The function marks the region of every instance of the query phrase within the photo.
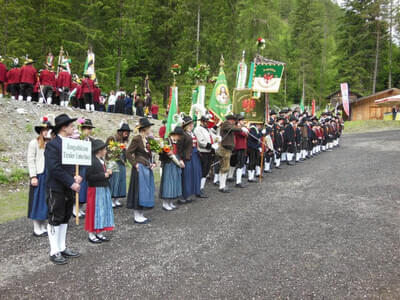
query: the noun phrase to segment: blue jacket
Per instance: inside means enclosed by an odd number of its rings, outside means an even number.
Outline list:
[[[248,148],[254,149],[258,149],[260,147],[260,143],[259,139],[262,137],[262,133],[258,131],[255,127],[251,127],[249,132],[250,134],[248,135],[247,144]]]
[[[62,165],[62,139],[57,135],[54,139],[47,144],[45,150],[45,164],[47,173],[46,180],[46,184],[48,189],[59,192],[63,192],[69,190],[74,181],[75,166],[71,165]]]

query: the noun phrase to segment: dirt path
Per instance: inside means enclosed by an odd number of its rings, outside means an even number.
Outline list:
[[[296,166],[277,170],[265,178],[262,183],[227,195],[220,195],[214,186],[206,187],[210,198],[187,205],[172,213],[163,212],[159,206],[149,214],[153,221],[148,226],[133,225],[131,212],[123,208],[116,212],[116,229],[109,244],[90,245],[83,229],[72,224],[69,233],[69,246],[82,251],[82,257],[72,261],[67,266],[54,266],[47,260],[48,240],[32,237],[30,221],[23,219],[0,225],[0,299],[22,298],[89,299],[99,298],[186,299],[208,299],[215,298],[238,299],[258,298],[267,299],[281,298],[300,299],[348,299],[373,298],[396,299],[400,298],[400,238],[399,234],[400,216],[399,155],[400,131],[383,132],[344,136],[341,148]]]

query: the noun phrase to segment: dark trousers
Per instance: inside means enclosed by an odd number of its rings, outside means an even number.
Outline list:
[[[65,192],[59,192],[48,190],[47,193],[48,217],[48,223],[54,226],[58,226],[61,224],[67,224],[72,215],[74,200],[74,193],[71,189]]]
[[[51,86],[44,86],[42,89],[42,93],[39,94],[39,97],[44,97],[46,101],[46,99],[53,96],[53,87]],[[42,94],[43,92],[43,96]]]
[[[249,158],[249,163],[248,170],[252,171],[255,170],[257,164],[259,160],[259,151],[258,149],[248,148],[247,151]]]
[[[17,99],[19,94],[20,87],[19,84],[10,84],[9,86],[10,94],[16,98],[14,99]]]
[[[68,102],[69,100],[69,88],[62,88],[62,92],[60,92],[60,101],[63,102]]]
[[[115,105],[108,105],[107,112],[111,112],[114,113],[114,111]]]
[[[235,150],[236,156],[236,164],[233,166],[236,166],[238,168],[243,168],[245,164],[246,160],[246,149],[238,149],[240,150]]]
[[[89,105],[87,104],[92,105],[93,103],[93,97],[92,93],[84,93],[84,101],[85,105]]]
[[[200,156],[201,165],[202,169],[202,178],[208,177],[207,176],[210,171],[210,167],[212,163],[213,159],[213,155],[210,151],[209,153],[203,152],[199,152]]]
[[[139,116],[143,117],[144,116],[144,112],[143,107],[137,107],[136,110],[136,115]]]
[[[28,83],[21,83],[21,95],[22,95],[24,100],[26,100],[28,96],[32,97],[33,89],[33,85]]]
[[[71,97],[71,103],[72,107],[77,108],[79,107],[78,99],[75,97]]]
[[[152,114],[152,118],[158,120],[158,114]]]

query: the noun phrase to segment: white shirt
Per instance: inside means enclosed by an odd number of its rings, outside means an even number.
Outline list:
[[[108,104],[111,105],[115,105],[117,99],[116,95],[110,95],[108,99]]]

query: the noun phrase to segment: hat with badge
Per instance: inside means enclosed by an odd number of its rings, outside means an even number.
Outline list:
[[[93,124],[91,120],[92,119],[84,119],[84,122],[80,125],[82,129],[83,128],[96,128]]]
[[[183,119],[182,126],[183,128],[193,123],[193,119],[189,116],[184,116]]]
[[[40,134],[43,129],[47,129],[47,130],[55,128],[53,126],[48,119],[48,117],[42,117],[40,120],[40,125],[35,126],[34,129],[37,134]]]

